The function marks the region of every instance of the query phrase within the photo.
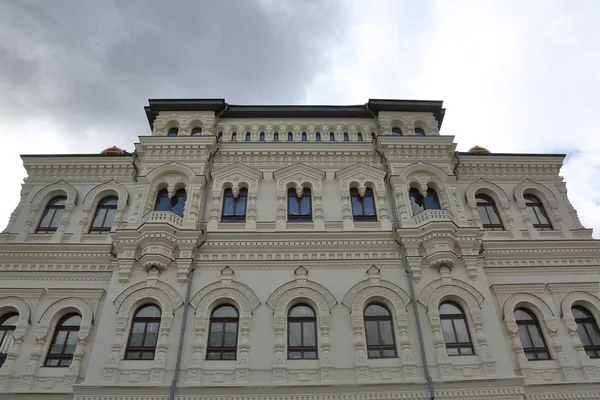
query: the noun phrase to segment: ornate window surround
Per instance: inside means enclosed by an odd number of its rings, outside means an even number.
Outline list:
[[[215,119],[214,112],[197,112],[193,114],[188,114],[180,113],[176,114],[172,113],[169,114],[162,112],[159,115],[153,122],[153,136],[166,136],[169,129],[175,127],[179,129],[178,136],[191,136],[192,129],[198,127],[202,128],[202,136],[212,135],[212,128]]]
[[[513,237],[521,237],[515,223],[514,217],[511,211],[511,203],[505,191],[499,186],[489,181],[480,178],[480,179],[470,184],[467,188],[465,194],[468,206],[469,206],[475,224],[480,227],[482,226],[478,210],[477,209],[477,199],[474,197],[479,194],[483,194],[489,196],[496,204],[497,209],[502,222],[509,230]]]
[[[44,290],[42,289],[3,289],[0,299],[0,316],[10,312],[18,312],[19,318],[16,327],[12,334],[14,339],[13,343],[7,352],[7,357],[4,363],[0,369],[0,391],[6,390],[10,382],[10,377],[16,361],[21,353],[20,350],[24,342],[25,336],[31,324],[31,313],[35,308]]]
[[[18,237],[17,240],[25,240],[25,234],[34,233],[37,226],[42,216],[46,203],[55,197],[61,195],[66,196],[65,211],[60,223],[59,227],[56,232],[52,235],[52,242],[59,242],[64,234],[69,224],[72,212],[77,203],[77,191],[72,185],[61,179],[60,181],[44,187],[35,194],[30,203],[30,215],[25,224],[25,228],[22,233],[23,237]]]
[[[521,212],[522,217],[532,238],[540,238],[540,232],[534,228],[526,208],[526,202],[524,198],[524,194],[532,194],[539,198],[545,208],[551,223],[563,233],[563,235],[568,236],[569,232],[560,213],[559,203],[555,194],[546,186],[540,183],[527,179],[516,185],[514,191],[514,196],[517,204]]]
[[[408,381],[417,379],[416,368],[416,363],[412,354],[408,330],[408,315],[406,307],[410,302],[410,296],[400,287],[386,280],[380,279],[380,269],[373,265],[367,271],[368,278],[354,285],[345,295],[342,303],[350,309],[354,336],[355,364],[356,379],[360,381],[371,381],[371,369],[389,361],[400,364],[403,378]],[[392,314],[392,320],[395,321],[394,334],[396,338],[398,357],[389,359],[369,359],[367,355],[367,349],[364,316],[364,310],[367,305],[376,302],[385,304]]]
[[[118,200],[117,206],[117,210],[111,231],[118,229],[121,225],[123,221],[123,213],[129,201],[129,194],[126,188],[122,185],[114,180],[110,180],[93,188],[86,194],[82,203],[81,204],[84,213],[79,222],[77,233],[72,240],[74,241],[78,240],[84,233],[88,231],[92,221],[90,216],[96,209],[100,201],[104,198],[112,195],[117,196]]]
[[[360,196],[364,195],[365,189],[370,187],[376,197],[376,203],[377,217],[381,224],[381,229],[386,230],[391,229],[391,225],[389,211],[385,197],[386,193],[384,180],[386,175],[385,171],[376,168],[362,163],[358,163],[340,170],[335,173],[335,179],[339,180],[342,198],[342,217],[345,231],[354,229],[354,225],[350,195],[350,189],[354,188],[358,189]]]
[[[558,337],[558,326],[551,308],[540,296],[545,294],[545,284],[530,284],[526,285],[516,284],[508,285],[493,285],[491,289],[495,292],[501,307],[503,317],[515,355],[517,364],[525,379],[531,381],[540,379],[536,374],[536,368],[543,366],[548,367],[549,363],[556,364],[566,380],[572,380],[576,378],[572,364],[565,356],[562,349],[562,345]],[[541,325],[542,333],[545,337],[553,360],[529,362],[526,357],[518,333],[518,328],[514,314],[514,310],[519,307],[526,308],[534,313]]]
[[[315,311],[317,315],[317,322],[319,365],[319,376],[321,382],[334,381],[330,334],[331,322],[331,309],[337,302],[332,293],[322,285],[307,279],[308,271],[300,265],[295,271],[295,280],[286,283],[277,288],[270,296],[267,301],[267,305],[274,311],[275,343],[274,347],[273,382],[278,384],[287,382],[290,371],[288,364],[286,348],[287,342],[286,338],[287,314],[292,306],[299,303],[309,304]],[[313,360],[299,360],[298,363],[310,362]]]
[[[443,277],[431,282],[422,289],[417,300],[426,307],[432,329],[438,367],[441,376],[447,378],[454,377],[453,364],[461,362],[461,358],[477,357],[482,368],[483,375],[487,377],[496,375],[496,363],[488,348],[488,340],[484,329],[483,312],[481,307],[484,297],[475,287],[461,280],[452,278],[446,266],[439,269]],[[466,313],[468,328],[475,333],[471,335],[476,354],[474,356],[454,357],[448,356],[441,328],[439,305],[447,300],[457,302]]]
[[[287,190],[294,187],[298,196],[301,196],[304,188],[310,188],[312,197],[312,212],[315,230],[325,230],[324,218],[324,214],[322,202],[323,188],[323,181],[325,178],[325,172],[307,165],[298,163],[281,169],[274,172],[273,175],[277,183],[277,203],[276,230],[285,230],[287,218]]]
[[[391,131],[393,127],[402,129],[403,137],[408,136],[416,136],[414,130],[416,128],[420,128],[424,130],[426,136],[439,136],[439,132],[438,123],[432,115],[427,115],[411,113],[387,112],[380,112],[378,117],[381,129],[383,135],[392,135]]]
[[[103,381],[115,383],[119,382],[119,370],[123,363],[139,366],[138,368],[146,371],[150,369],[150,382],[159,384],[163,382],[166,365],[168,343],[175,310],[182,305],[183,301],[176,289],[167,283],[160,281],[149,280],[132,285],[120,293],[113,302],[116,307],[116,334],[112,345],[110,357],[104,369]],[[159,306],[162,312],[154,361],[137,361],[123,360],[127,339],[134,313],[140,306],[151,303]]]
[[[48,289],[49,306],[43,313],[38,323],[35,336],[36,342],[34,349],[30,354],[28,365],[21,375],[19,382],[19,387],[31,390],[33,388],[36,376],[43,373],[39,369],[48,351],[54,330],[59,320],[67,314],[74,312],[80,315],[82,319],[78,333],[78,340],[71,364],[66,370],[64,376],[60,378],[63,387],[71,387],[76,382],[94,322],[94,317],[100,300],[104,293],[104,289]]]
[[[231,188],[235,199],[239,194],[239,190],[245,187],[248,191],[248,195],[246,207],[246,230],[256,230],[257,210],[257,199],[259,182],[263,177],[262,172],[255,169],[239,163],[234,163],[211,173],[211,177],[214,179],[212,187],[212,202],[208,226],[208,230],[214,231],[218,229],[218,224],[220,220],[223,200],[224,189]]]
[[[211,364],[211,361],[205,359],[208,335],[207,329],[210,325],[210,317],[214,309],[225,304],[232,304],[237,308],[239,315],[237,357],[235,363],[235,383],[247,384],[249,380],[250,358],[251,343],[250,334],[253,310],[260,305],[260,301],[252,289],[241,283],[233,281],[234,271],[229,267],[225,267],[221,272],[221,278],[219,282],[215,282],[206,286],[193,296],[190,304],[196,311],[195,317],[196,335],[192,350],[192,355],[188,369],[188,376],[187,383],[201,383],[203,364]],[[216,365],[224,365],[219,360]]]

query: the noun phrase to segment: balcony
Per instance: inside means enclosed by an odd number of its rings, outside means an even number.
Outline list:
[[[432,222],[452,222],[454,219],[454,215],[450,211],[443,209],[435,209],[431,210],[426,210],[412,217],[411,222],[412,226],[420,226]]]
[[[142,219],[142,223],[164,223],[169,224],[176,227],[181,227],[183,224],[183,218],[180,216],[170,211],[149,211]]]

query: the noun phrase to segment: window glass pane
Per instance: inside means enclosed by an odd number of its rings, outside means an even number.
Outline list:
[[[550,222],[543,206],[536,206],[535,209],[536,209],[536,213],[538,217],[539,222],[542,224],[550,224]]]
[[[526,326],[522,325],[518,325],[518,331],[520,340],[523,347],[524,348],[531,348],[534,346],[533,345],[529,337],[528,331]]]
[[[158,200],[155,207],[155,211],[169,211],[171,206],[170,200],[166,195],[166,191],[164,195],[163,196],[160,192],[159,195]]]
[[[295,193],[295,190],[288,192],[288,214],[291,215],[299,215],[300,212],[299,203]]]
[[[394,357],[396,357],[396,350],[389,349],[387,350],[383,350],[383,357],[389,358]]]
[[[470,347],[464,347],[462,348],[461,349],[461,354],[464,355],[473,355],[473,349]]]
[[[155,346],[157,341],[159,324],[157,323],[148,323],[147,328],[146,335],[143,346],[148,347],[153,347]]]
[[[58,361],[60,360],[56,359],[49,359],[46,361],[46,365],[49,366],[58,366]]]
[[[302,356],[300,352],[289,352],[288,358],[289,357],[291,359],[300,359]]]
[[[367,196],[366,195],[363,199],[364,209],[364,214],[367,215],[374,215],[375,213],[375,208],[374,201],[373,197]]]
[[[288,327],[289,331],[289,346],[293,347],[302,346],[301,337],[301,335],[302,323],[298,322],[290,322]]]
[[[145,323],[143,323],[137,322],[139,323],[134,323],[132,330],[130,342],[130,346],[135,347],[141,346],[142,344],[143,335],[145,326]]]
[[[579,336],[580,339],[584,346],[589,346],[592,344],[588,336],[584,326],[583,324],[578,324],[578,328],[577,329]]]
[[[321,135],[322,134],[318,133],[316,135],[316,141],[321,141]]]
[[[357,196],[353,196],[351,197],[352,205],[353,212],[355,216],[360,216],[364,215],[362,205],[358,196],[357,194]]]
[[[161,314],[160,310],[157,306],[153,305],[146,305],[148,306],[144,306],[137,311],[135,315],[137,317],[152,318],[156,318],[161,316]]]
[[[292,317],[314,317],[314,314],[315,315],[313,311],[310,307],[302,305],[300,305],[293,307],[290,311],[289,316]]]
[[[390,316],[390,315],[387,309],[382,306],[378,304],[370,304],[365,310],[365,316]]]
[[[211,360],[215,360],[220,359],[220,353],[216,352],[208,352],[207,355],[207,359]]]
[[[236,215],[240,216],[245,215],[246,205],[246,196],[242,196],[241,192],[240,195],[237,200],[235,210],[235,215]]]
[[[141,352],[141,356],[140,358],[144,360],[150,360],[154,359],[154,353],[149,351],[143,351],[145,352]]]
[[[526,321],[533,320],[532,316],[526,311],[522,309],[518,309],[514,311],[514,313],[515,319],[518,321]]]
[[[451,320],[441,320],[441,325],[445,342],[448,343],[456,343],[457,341],[454,332]]]
[[[234,352],[225,352],[223,353],[222,354],[222,359],[225,360],[235,360],[236,353]]]
[[[226,194],[224,200],[223,211],[223,215],[226,216],[230,216],[234,215],[234,201],[233,197]]]
[[[231,306],[222,306],[218,308],[213,312],[213,317],[218,318],[235,318],[238,316],[237,312],[235,308]]]
[[[311,209],[310,200],[311,200],[310,196],[310,192],[309,191],[307,195],[305,190],[301,202],[301,215],[310,215],[311,213]]]
[[[5,319],[0,326],[14,326],[17,324],[19,316],[16,314],[14,315],[12,315],[12,316]]]
[[[393,333],[392,326],[390,321],[380,321],[379,324],[380,333],[382,341],[381,345],[382,344],[386,345],[390,345],[394,344]]]
[[[448,355],[450,356],[459,355],[459,350],[456,348],[447,348],[446,350]]]
[[[133,351],[134,352],[130,351],[126,353],[126,359],[139,359],[141,353]]]
[[[68,334],[65,347],[63,353],[64,354],[72,355],[74,352],[76,347],[78,336],[78,332],[76,331],[70,331]]]
[[[469,343],[471,341],[470,340],[466,324],[464,320],[460,319],[455,319],[454,322],[457,337],[459,342],[465,343]]]
[[[534,209],[534,207],[528,206],[526,208],[527,213],[531,219],[531,222],[534,224],[539,224],[540,222],[536,213]]]
[[[306,359],[316,359],[317,357],[317,356],[316,352],[305,352],[303,358]]]
[[[534,347],[537,347],[541,348],[545,347],[541,332],[538,326],[531,325],[528,327],[533,343]]]
[[[489,218],[487,213],[486,206],[478,205],[477,207],[481,222],[484,225],[490,224],[491,223],[490,218]]]
[[[14,340],[13,336],[12,331],[7,331],[9,332],[5,332],[5,334],[0,344],[0,354],[7,354]]]
[[[180,216],[184,215],[183,214],[185,201],[186,197],[185,192],[183,192],[175,195],[172,199],[172,212]]]
[[[106,215],[107,209],[98,209],[96,216],[92,224],[93,227],[102,227],[105,215]]]
[[[428,209],[440,209],[440,207],[438,199],[436,192],[432,189],[428,189],[426,198],[425,199],[425,208]]]
[[[410,192],[410,197],[411,205],[413,212],[414,215],[418,214],[423,211],[424,211],[424,200],[422,195],[415,189],[411,189]]]
[[[117,210],[115,209],[106,209],[106,218],[105,218],[103,227],[112,227],[115,215]]]
[[[211,323],[210,329],[211,328],[209,336],[210,338],[209,342],[209,346],[216,347],[220,347],[222,342],[223,330],[223,324],[221,323]]]
[[[541,352],[537,353],[538,360],[546,360],[550,358],[549,353],[547,352]]]
[[[492,206],[490,206],[486,209],[488,209],[489,218],[492,224],[501,224],[501,220],[500,219],[496,208]]]
[[[586,323],[587,329],[592,341],[592,345],[599,346],[600,346],[600,332],[595,322],[593,323]]]
[[[440,305],[439,310],[440,314],[443,315],[462,315],[462,313],[460,309],[455,305],[451,303],[444,303]]]
[[[236,346],[237,338],[237,323],[235,322],[229,322],[225,324],[225,338],[223,346],[226,347],[234,347]]]
[[[575,318],[589,318],[593,316],[586,310],[580,307],[573,307],[572,309],[572,313]]]
[[[49,227],[53,216],[54,216],[55,209],[46,209],[39,225],[40,228],[47,227]]]
[[[58,209],[54,210],[54,216],[53,218],[50,226],[53,227],[57,228],[58,227],[63,215],[65,210],[61,208],[62,209]]]
[[[379,358],[381,357],[380,352],[379,350],[368,350],[368,357],[371,358]]]
[[[365,321],[366,333],[367,341],[367,345],[378,345],[378,330],[377,321]]]
[[[306,322],[304,323],[303,324],[303,339],[304,341],[303,346],[316,346],[316,339],[314,329],[315,331],[315,326],[313,322]]]

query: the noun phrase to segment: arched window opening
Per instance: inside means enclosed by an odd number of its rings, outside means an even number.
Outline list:
[[[265,132],[260,132],[259,139],[259,141],[264,142],[265,140]]]
[[[288,132],[288,141],[293,141],[293,134],[292,132]]]
[[[174,128],[170,128],[168,132],[167,136],[172,137],[178,136],[179,129],[175,127]]]
[[[153,360],[155,355],[156,347],[161,319],[161,312],[160,308],[152,304],[147,304],[138,308],[133,318],[125,353],[125,360]]]
[[[224,305],[215,309],[211,315],[206,360],[235,360],[237,352],[237,345],[239,318],[237,310],[232,305]]]
[[[371,133],[371,141],[374,142],[376,141],[376,137],[375,133]]]
[[[437,209],[441,208],[437,194],[435,190],[430,187],[427,191],[427,196],[424,198],[420,192],[415,188],[410,188],[409,194],[413,215],[416,215],[426,210]]]
[[[364,311],[364,316],[368,357],[371,358],[392,358],[397,357],[395,338],[391,314],[387,308],[382,304],[374,303],[367,306]]]
[[[377,217],[373,192],[371,188],[366,188],[365,191],[364,196],[360,196],[358,189],[352,188],[350,191],[353,215],[353,219],[356,221],[377,221]]]
[[[344,132],[343,136],[343,140],[346,142],[349,141],[349,136],[347,132]]]
[[[330,142],[334,142],[335,140],[335,136],[333,132],[331,132],[330,135]]]
[[[101,200],[98,204],[95,215],[89,230],[89,233],[105,233],[110,231],[112,227],[117,209],[118,198],[114,196],[110,196],[112,197],[107,197]]]
[[[301,140],[304,142],[307,141],[307,134],[306,132],[302,132]]]
[[[317,339],[316,316],[313,309],[309,306],[304,304],[298,304],[290,309],[288,316],[288,359],[317,359]]]
[[[18,313],[9,313],[0,318],[0,368],[6,360],[9,350],[12,345],[14,340],[13,333],[16,327],[19,317]]]
[[[530,194],[524,195],[526,210],[528,214],[535,229],[540,230],[553,230],[553,227],[547,214],[543,204],[539,198],[535,196]]]
[[[290,188],[288,191],[288,221],[293,222],[303,221],[305,222],[312,221],[312,209],[311,190],[308,188],[304,188],[301,197],[298,197],[296,193],[296,189]]]
[[[474,355],[474,350],[469,331],[465,314],[462,308],[457,304],[453,302],[443,302],[439,307],[440,321],[447,352],[448,356],[469,355]]]
[[[487,230],[496,231],[501,231],[505,229],[500,218],[498,210],[495,203],[493,199],[486,195],[482,194],[479,194],[475,196],[477,208],[483,228]]]
[[[320,132],[317,132],[316,134],[316,138],[315,140],[319,142],[321,141],[321,136]]]
[[[587,355],[591,358],[600,358],[600,331],[597,322],[591,312],[585,308],[580,306],[574,306],[571,310],[576,322],[578,334]]]
[[[276,132],[274,134],[274,141],[279,141],[279,134],[280,133]]]
[[[402,136],[403,134],[401,129],[399,128],[392,128],[392,135],[395,136]]]
[[[362,142],[363,140],[362,132],[361,134],[360,131],[357,135],[357,141]]]
[[[223,136],[223,132],[219,132],[218,134],[218,138],[217,139],[218,143],[221,143],[222,141]]]
[[[163,189],[158,192],[155,204],[154,211],[170,211],[180,216],[183,216],[184,209],[186,197],[186,193],[185,189],[181,189],[177,190],[173,196],[169,200],[167,189]]]
[[[415,128],[414,131],[416,136],[425,136],[425,131],[421,128]]]
[[[237,141],[237,132],[233,132],[231,137],[231,141]]]
[[[247,193],[247,189],[244,188],[239,190],[238,198],[234,198],[232,188],[228,188],[224,190],[223,208],[221,220],[223,222],[245,222],[246,215]]]
[[[531,361],[538,360],[546,360],[550,359],[550,354],[549,352],[537,318],[534,313],[529,310],[522,308],[516,308],[514,314],[518,329],[519,337],[527,359]]]
[[[59,320],[52,339],[44,365],[47,367],[66,367],[70,366],[76,347],[78,339],[78,334],[81,322],[81,316],[77,314],[68,314]]]
[[[247,142],[251,140],[251,133],[249,132],[247,132],[245,136],[245,141],[247,141]]]
[[[67,198],[63,196],[59,196],[50,200],[47,204],[39,224],[36,230],[36,233],[52,233],[56,231],[64,214],[66,202]]]
[[[191,136],[201,136],[202,134],[202,128],[200,127],[195,127],[197,128],[193,128],[191,132]]]

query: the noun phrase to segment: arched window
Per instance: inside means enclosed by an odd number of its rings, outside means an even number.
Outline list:
[[[371,141],[374,142],[376,141],[376,137],[375,133],[371,133]]]
[[[140,307],[135,313],[133,319],[125,353],[125,360],[153,360],[155,355],[156,347],[161,319],[161,312],[160,308],[153,304],[147,304]]]
[[[457,304],[453,302],[443,302],[439,307],[440,321],[447,352],[448,356],[465,355],[474,355],[474,350],[469,331],[465,314],[462,308]]]
[[[403,134],[401,129],[399,128],[392,128],[392,135],[395,136],[402,136]]]
[[[77,343],[78,339],[78,333],[81,322],[81,316],[77,314],[68,314],[59,320],[52,339],[44,365],[47,367],[66,367],[70,366]]]
[[[304,188],[301,197],[298,197],[296,193],[296,189],[290,188],[288,191],[288,221],[312,221],[312,211],[311,190],[307,188]]]
[[[425,136],[425,131],[421,128],[415,128],[414,131],[416,136]]]
[[[571,310],[578,328],[579,337],[584,347],[586,354],[591,358],[600,358],[600,330],[594,316],[586,309],[580,306],[574,306]]]
[[[217,140],[219,144],[220,143],[222,142],[223,134],[224,133],[220,132],[219,131],[218,136]]]
[[[280,133],[276,132],[274,134],[274,141],[279,141],[279,134]]]
[[[251,139],[251,133],[249,132],[247,132],[245,137],[245,141],[250,141]]]
[[[155,205],[154,211],[170,211],[180,216],[183,216],[184,209],[186,197],[186,193],[185,189],[181,189],[177,190],[173,196],[169,200],[167,189],[161,189],[157,195]]]
[[[523,308],[516,308],[514,314],[518,329],[519,337],[526,356],[528,360],[547,360],[551,358],[537,318],[533,312]]]
[[[288,132],[288,139],[286,140],[290,141],[293,141],[293,134],[292,132]]]
[[[314,311],[310,306],[303,304],[298,304],[291,308],[288,314],[288,359],[317,359],[317,338],[316,317]]]
[[[426,210],[435,209],[440,209],[440,205],[438,197],[436,191],[430,187],[427,191],[427,196],[424,198],[420,192],[415,188],[410,188],[409,195],[414,216]]]
[[[362,142],[363,140],[362,132],[361,134],[360,131],[357,135],[357,141]]]
[[[353,219],[356,221],[377,221],[377,218],[373,193],[372,188],[366,188],[364,196],[360,196],[358,189],[352,188],[350,191],[353,215]]]
[[[52,199],[48,202],[44,211],[43,215],[37,228],[35,233],[52,233],[56,231],[63,216],[65,210],[65,206],[67,198],[63,196],[59,196]]]
[[[347,132],[344,132],[343,137],[343,138],[345,142],[349,141],[349,136]]]
[[[335,140],[335,136],[333,132],[330,132],[330,142],[334,142]]]
[[[202,128],[200,127],[195,127],[197,128],[193,128],[191,132],[191,136],[201,136],[202,134]]]
[[[265,132],[260,132],[259,139],[259,141],[264,142],[265,140]]]
[[[302,132],[301,140],[304,142],[307,141],[307,134],[306,132]]]
[[[167,136],[172,137],[178,136],[179,129],[175,127],[169,129]]]
[[[321,141],[321,136],[320,132],[317,132],[316,135],[316,139],[314,140],[318,141]]]
[[[246,213],[247,193],[247,189],[244,188],[239,190],[238,198],[234,198],[232,188],[227,188],[224,192],[223,207],[221,221],[224,222],[245,222]]]
[[[206,360],[236,360],[237,345],[239,318],[237,310],[233,306],[227,305],[223,305],[214,310],[210,319],[210,324]]]
[[[553,227],[549,219],[543,204],[539,198],[535,196],[530,194],[524,195],[526,210],[531,219],[531,221],[534,227],[539,230],[553,230]]]
[[[231,141],[237,141],[237,132],[233,132],[231,137]]]
[[[7,357],[9,349],[12,345],[14,339],[13,335],[19,316],[17,313],[9,313],[0,318],[0,367],[3,365]]]
[[[117,209],[118,198],[113,196],[107,197],[101,200],[98,204],[95,215],[89,230],[90,233],[103,233],[108,232],[111,230]]]
[[[374,303],[367,306],[364,311],[364,316],[366,336],[368,356],[370,358],[392,358],[397,356],[394,333],[391,314],[387,308],[382,304]]]
[[[487,230],[498,231],[505,230],[501,220],[499,215],[498,210],[493,199],[486,195],[482,194],[479,194],[475,196],[477,208],[481,221],[483,228]]]

